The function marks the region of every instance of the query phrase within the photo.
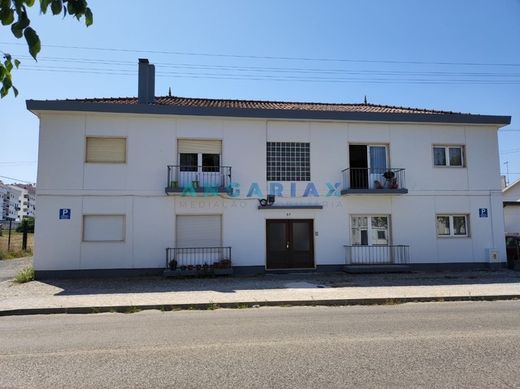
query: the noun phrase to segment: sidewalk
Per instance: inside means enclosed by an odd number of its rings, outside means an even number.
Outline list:
[[[334,305],[385,304],[415,301],[487,300],[520,298],[520,273],[505,270],[496,272],[426,273],[370,275],[354,275],[342,273],[311,273],[268,275],[253,277],[230,277],[199,279],[165,279],[157,277],[118,279],[94,279],[35,281],[25,284],[18,285],[8,281],[0,282],[0,315],[50,313],[82,313],[112,311],[126,312],[138,309],[203,309],[218,307],[240,307],[268,305]]]

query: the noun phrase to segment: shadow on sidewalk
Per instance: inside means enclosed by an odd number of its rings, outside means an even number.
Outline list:
[[[61,289],[56,295],[82,295],[148,293],[183,292],[211,291],[225,293],[234,293],[239,290],[296,289],[323,288],[343,288],[407,286],[447,286],[477,284],[485,285],[494,284],[515,284],[520,283],[520,273],[508,270],[494,271],[450,272],[380,274],[315,273],[269,274],[264,275],[202,278],[170,279],[159,277],[61,279],[52,279],[39,282]]]

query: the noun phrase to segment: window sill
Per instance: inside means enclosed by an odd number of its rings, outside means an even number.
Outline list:
[[[434,168],[447,169],[467,169],[467,166],[453,166],[437,165],[433,165]]]
[[[462,236],[447,236],[437,235],[437,238],[440,239],[465,239],[470,238],[472,237],[468,235]]]

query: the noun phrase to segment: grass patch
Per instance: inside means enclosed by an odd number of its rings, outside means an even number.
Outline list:
[[[128,307],[124,313],[130,314],[134,313],[137,313],[141,311],[141,309],[135,306],[130,306],[132,307]]]
[[[28,250],[25,251],[21,249],[22,247],[22,233],[17,232],[13,230],[11,232],[11,239],[10,250],[8,250],[8,236],[9,232],[3,229],[3,233],[0,237],[0,260],[5,259],[10,259],[29,256],[32,256],[32,250],[34,239],[34,234],[28,234],[27,245]]]
[[[29,282],[34,280],[35,275],[34,268],[32,267],[27,267],[23,269],[15,276],[14,282],[20,284]]]
[[[26,251],[22,250],[8,251],[0,249],[0,260],[16,259],[17,258],[32,256],[33,254],[31,249],[30,251],[30,249]]]

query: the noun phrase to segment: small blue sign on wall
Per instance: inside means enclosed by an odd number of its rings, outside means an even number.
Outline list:
[[[64,208],[59,210],[59,219],[62,220],[70,220],[71,218],[71,209],[66,209]]]
[[[488,209],[486,208],[479,208],[479,217],[482,218],[487,218],[488,216]]]

